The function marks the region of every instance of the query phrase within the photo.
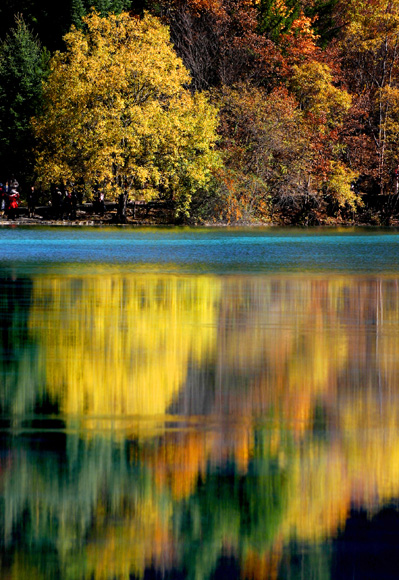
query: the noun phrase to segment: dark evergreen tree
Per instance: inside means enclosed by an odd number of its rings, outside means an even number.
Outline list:
[[[3,39],[7,35],[14,24],[16,15],[21,15],[29,29],[39,37],[41,44],[51,50],[62,48],[62,36],[69,30],[71,23],[70,17],[71,9],[71,0],[65,0],[56,3],[51,0],[1,0],[0,5],[0,38]]]
[[[128,11],[132,8],[132,0],[72,0],[71,13],[71,24],[72,24],[79,28],[83,17],[93,9],[100,13],[102,16],[106,16],[111,13],[118,14],[125,10]]]
[[[72,24],[80,27],[81,19],[93,7],[104,16],[112,12],[119,13],[124,10],[137,14],[141,13],[147,5],[147,0],[60,0],[56,3],[52,0],[0,0],[0,39],[3,39],[12,27],[17,14],[21,15],[29,28],[39,37],[41,44],[51,51],[64,48],[62,38],[69,30]]]
[[[32,179],[33,155],[33,137],[31,129],[30,119],[40,110],[42,95],[42,82],[47,74],[48,64],[48,54],[22,18],[17,16],[15,28],[11,30],[0,46],[0,178],[6,180],[13,175],[24,184]]]
[[[84,0],[72,0],[71,13],[71,24],[79,28],[80,27],[83,16],[85,16],[86,12],[86,10]]]
[[[315,33],[319,35],[319,43],[324,49],[328,44],[339,32],[340,28],[337,24],[336,19],[337,16],[336,11],[338,3],[338,0],[317,0],[311,5],[305,8],[305,12],[306,16],[309,16],[314,19],[314,27]]]

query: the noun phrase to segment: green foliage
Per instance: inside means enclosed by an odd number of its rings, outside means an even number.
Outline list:
[[[0,156],[3,174],[7,171],[7,178],[14,174],[22,181],[32,179],[32,154],[33,140],[30,123],[30,118],[40,110],[42,95],[42,81],[46,77],[48,69],[48,53],[41,46],[37,38],[32,33],[22,18],[18,17],[16,21],[16,25],[0,46]]]
[[[82,19],[86,14],[86,10],[84,0],[72,0],[71,13],[71,24],[78,28],[81,27],[82,23]]]
[[[0,277],[0,307],[2,314],[2,340],[0,344],[0,408],[3,415],[15,414],[17,417],[29,412],[36,402],[42,384],[42,378],[38,372],[37,345],[29,335],[28,324],[29,315],[26,305],[31,302],[32,282],[27,278],[19,277],[10,271],[2,270]]]
[[[2,0],[0,4],[0,35],[3,39],[12,26],[16,16],[21,15],[29,28],[36,34],[40,40],[41,44],[51,50],[55,48],[59,48],[62,44],[62,36],[70,28],[70,6],[69,2],[63,2],[55,3],[50,0]]]
[[[290,478],[289,468],[283,470],[270,449],[270,431],[259,429],[255,434],[254,456],[251,460],[246,475],[239,475],[233,462],[228,464],[216,474],[209,469],[204,484],[199,484],[194,494],[175,508],[175,524],[183,549],[182,563],[190,578],[200,579],[213,577],[217,563],[222,554],[225,545],[233,546],[242,559],[251,551],[261,554],[266,553],[275,541],[287,507]]]
[[[72,0],[71,19],[71,23],[77,27],[82,27],[82,19],[93,9],[97,11],[100,15],[105,17],[110,14],[120,14],[122,11],[127,10],[131,7],[132,1],[130,0]]]
[[[299,16],[301,8],[301,3],[297,0],[285,0],[285,2],[281,0],[260,0],[258,7],[258,26],[259,32],[275,42],[279,39],[281,35],[287,33],[290,29],[295,19]]]

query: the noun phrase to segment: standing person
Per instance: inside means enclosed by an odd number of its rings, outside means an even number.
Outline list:
[[[6,210],[8,219],[15,219],[17,214],[18,204],[18,202],[20,195],[17,190],[15,185],[14,184],[11,186],[11,190],[8,196],[8,201]],[[17,185],[17,182],[13,182],[16,183]]]
[[[0,200],[1,208],[0,210],[1,216],[4,216],[5,208],[6,204],[6,200],[5,187],[1,182],[0,185]]]
[[[71,219],[72,211],[72,196],[71,192],[67,189],[65,189],[64,199],[63,204],[63,218],[68,217],[66,218]]]
[[[103,192],[96,189],[94,193],[95,195],[93,205],[94,209],[95,207],[95,212],[101,216],[102,217],[104,216],[105,208],[104,194]]]
[[[35,188],[36,187],[32,186],[29,192],[28,197],[28,217],[33,217],[34,215],[36,204],[36,195]]]
[[[71,192],[71,200],[70,202],[71,206],[70,219],[76,219],[77,215],[78,196],[77,195],[75,189],[73,188]]]
[[[105,196],[103,191],[102,190],[99,194],[99,213],[101,217],[103,217],[105,212]]]

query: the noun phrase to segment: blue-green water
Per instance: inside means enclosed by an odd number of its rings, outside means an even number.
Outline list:
[[[132,271],[139,266],[143,271],[224,273],[315,272],[327,271],[365,273],[394,272],[399,264],[399,230],[370,228],[333,229],[225,228],[161,228],[157,229],[93,228],[54,228],[9,228],[0,230],[0,260],[4,263],[27,263],[31,268],[34,264],[49,263],[120,264]]]
[[[19,228],[0,228],[0,576],[5,578],[81,580],[150,579],[383,579],[396,578],[399,563],[399,231],[388,229],[272,229],[188,228],[142,229]]]

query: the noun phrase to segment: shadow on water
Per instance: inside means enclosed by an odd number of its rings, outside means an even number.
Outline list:
[[[333,543],[334,553],[331,578],[335,580],[348,580],[354,578],[369,580],[377,578],[384,580],[396,579],[399,568],[399,521],[398,500],[395,503],[382,509],[371,518],[365,510],[352,510],[349,516],[344,530]]]

